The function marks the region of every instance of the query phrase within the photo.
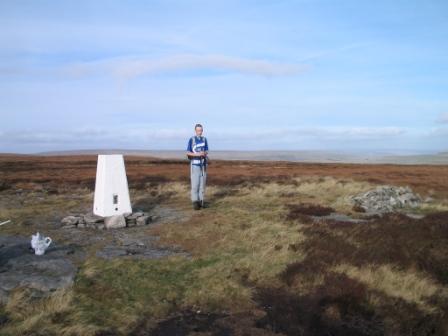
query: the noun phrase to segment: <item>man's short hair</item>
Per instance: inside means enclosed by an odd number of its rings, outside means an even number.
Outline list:
[[[204,128],[203,127],[202,125],[198,123],[198,124],[195,125],[195,129],[198,127]]]

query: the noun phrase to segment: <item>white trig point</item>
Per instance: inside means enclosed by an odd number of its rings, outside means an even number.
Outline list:
[[[123,155],[98,155],[94,200],[93,211],[94,214],[105,217],[127,213],[131,213],[132,211],[129,194],[129,191],[124,162]]]

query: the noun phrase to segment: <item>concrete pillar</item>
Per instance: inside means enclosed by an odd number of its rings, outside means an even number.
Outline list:
[[[123,155],[98,155],[95,189],[93,211],[94,214],[105,217],[127,213],[131,213],[132,211],[129,194],[129,191]]]

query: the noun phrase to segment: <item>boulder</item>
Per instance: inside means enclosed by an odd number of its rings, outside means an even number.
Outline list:
[[[124,216],[122,215],[115,215],[113,216],[105,217],[104,222],[105,227],[108,229],[122,228],[126,227],[126,220]]]

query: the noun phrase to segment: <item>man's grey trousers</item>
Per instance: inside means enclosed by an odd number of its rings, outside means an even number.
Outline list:
[[[205,200],[204,199],[205,188],[206,180],[206,171],[205,169],[202,176],[202,170],[201,166],[197,165],[190,164],[191,168],[191,173],[190,171],[191,177],[191,198],[192,202]]]

